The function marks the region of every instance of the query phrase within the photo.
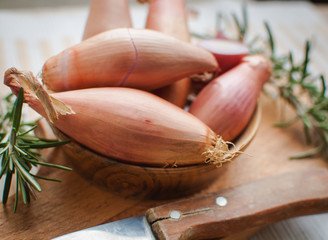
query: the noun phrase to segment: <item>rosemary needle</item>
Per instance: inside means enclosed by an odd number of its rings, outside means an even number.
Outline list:
[[[46,162],[39,153],[33,150],[59,146],[67,143],[67,141],[50,140],[36,137],[29,134],[36,128],[36,124],[27,123],[21,122],[24,94],[24,90],[21,88],[15,102],[13,104],[10,96],[5,98],[0,109],[0,155],[1,163],[0,180],[3,176],[5,180],[2,199],[3,204],[7,203],[12,180],[13,177],[16,177],[16,191],[14,208],[14,212],[17,210],[18,198],[20,192],[22,200],[25,204],[30,202],[30,195],[34,196],[34,192],[33,189],[39,192],[42,190],[39,184],[35,179],[41,179],[53,181],[58,181],[60,180],[51,179],[37,176],[31,173],[32,166],[42,165],[44,166],[58,168],[64,170],[71,170],[70,168]],[[33,125],[28,129],[25,127]]]

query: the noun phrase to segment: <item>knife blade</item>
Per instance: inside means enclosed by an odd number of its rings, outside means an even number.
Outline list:
[[[62,237],[54,238],[57,240],[94,240],[92,239],[99,240],[103,240],[107,239],[109,240],[113,239],[120,240],[129,240],[133,239],[138,240],[151,240],[155,239],[153,235],[150,227],[144,215],[140,216],[134,217],[100,225],[82,230],[61,236]]]
[[[93,227],[68,234],[56,238],[53,240],[74,240],[95,239],[100,240],[153,239],[227,239],[237,239],[237,236],[249,236],[266,225],[288,218],[305,215],[328,212],[328,169],[318,168],[305,170],[285,173],[244,184],[217,192],[173,202],[147,210],[145,215],[129,218]]]

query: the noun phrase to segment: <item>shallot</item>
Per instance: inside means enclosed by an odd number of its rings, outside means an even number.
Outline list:
[[[156,30],[172,36],[183,41],[190,42],[190,36],[187,21],[187,12],[184,0],[149,0],[149,7],[146,25],[146,28]],[[190,84],[190,78],[184,78],[160,89],[156,89],[153,93],[165,99],[182,108],[185,106],[189,92]]]
[[[89,13],[86,25],[84,30],[83,39],[84,40],[102,32],[113,29],[117,28],[132,27],[132,24],[128,0],[91,0],[90,2]]]
[[[241,63],[224,74],[219,76],[203,88],[189,108],[189,112],[201,120],[226,141],[232,141],[244,130],[251,118],[257,103],[258,98],[264,84],[271,77],[271,64],[268,59],[261,55],[246,56]]]
[[[166,35],[162,33],[146,29],[138,29],[122,28],[107,31],[87,39],[80,43],[67,49],[60,53],[48,59],[45,63],[42,70],[42,79],[45,85],[49,90],[56,91],[62,91],[95,87],[112,86],[120,86],[137,88],[147,90],[153,90],[170,84],[180,79],[193,74],[217,70],[217,62],[211,53],[201,48]]]

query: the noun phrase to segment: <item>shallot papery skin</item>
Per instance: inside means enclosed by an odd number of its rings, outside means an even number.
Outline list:
[[[258,98],[265,82],[268,81],[271,75],[271,62],[262,55],[246,56],[240,64],[215,79],[205,87],[203,88],[189,108],[189,112],[201,120],[226,141],[232,141],[245,129],[252,116],[258,100]]]
[[[162,33],[156,31],[145,29],[120,28],[103,32],[67,49],[60,53],[48,59],[45,63],[42,70],[42,80],[48,89],[54,91],[62,91],[95,87],[121,86],[130,87],[146,90],[153,90],[170,84],[182,78],[198,73],[216,71],[217,67],[217,63],[213,55],[207,51],[190,43],[187,43]]]
[[[113,29],[118,28],[132,27],[132,20],[131,20],[129,4],[128,0],[90,0],[89,13],[83,35],[83,40],[84,40],[102,32]]]
[[[229,153],[227,144],[219,137],[204,123],[186,111],[148,92],[136,89],[116,87],[87,89],[55,93],[48,97],[40,97],[40,92],[46,96],[47,92],[42,91],[42,84],[30,82],[28,84],[24,83],[28,74],[17,73],[16,69],[11,69],[6,72],[5,82],[16,95],[21,86],[25,86],[25,100],[32,108],[43,116],[49,119],[44,108],[54,103],[53,99],[69,106],[74,110],[65,115],[58,114],[58,119],[52,119],[54,126],[72,139],[84,146],[102,155],[122,161],[140,165],[155,166],[183,166],[203,163],[206,161],[220,164],[231,159],[234,155]],[[49,104],[41,103],[39,99],[52,99]],[[33,94],[38,92],[38,98]],[[31,83],[35,86],[29,87]],[[51,108],[56,109],[57,105]],[[48,112],[54,110],[48,109]]]

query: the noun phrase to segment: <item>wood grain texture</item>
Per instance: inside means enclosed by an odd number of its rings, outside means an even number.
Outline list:
[[[187,199],[153,208],[148,210],[146,214],[147,218],[151,225],[155,234],[158,239],[221,239],[233,234],[242,233],[246,230],[262,227],[267,225],[287,218],[309,214],[320,213],[328,211],[328,173],[327,169],[315,168],[314,169],[291,172],[277,175],[245,184],[232,188],[191,199]],[[216,204],[216,197],[223,197],[228,200],[226,206],[220,206]],[[170,217],[173,210],[179,212],[181,216],[177,219]]]

